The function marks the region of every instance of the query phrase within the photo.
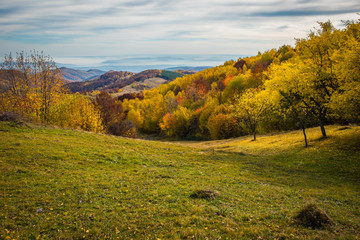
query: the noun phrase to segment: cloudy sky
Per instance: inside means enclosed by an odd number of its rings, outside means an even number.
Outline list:
[[[317,26],[316,22],[331,20],[336,27],[341,27],[341,20],[356,20],[360,17],[360,0],[290,0],[286,1],[268,0],[100,0],[59,0],[55,1],[43,0],[0,0],[0,51],[1,57],[10,52],[25,51],[32,49],[41,50],[48,54],[58,61],[75,61],[89,55],[95,59],[123,56],[141,56],[183,54],[204,55],[208,54],[253,55],[260,51],[276,48],[284,44],[294,44],[294,38],[301,38],[306,37],[310,30]]]

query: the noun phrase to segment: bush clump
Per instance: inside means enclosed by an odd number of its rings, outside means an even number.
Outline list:
[[[3,112],[0,116],[0,121],[21,121],[22,119],[21,115],[15,112]]]
[[[196,191],[190,195],[191,198],[204,199],[213,199],[217,196],[220,195],[216,192],[211,190],[198,190]]]
[[[308,204],[305,208],[300,211],[294,218],[296,222],[302,225],[307,227],[311,227],[313,229],[322,229],[329,225],[333,225],[334,223],[332,219],[325,212],[319,208],[314,204]]]
[[[137,136],[137,131],[136,127],[132,121],[128,120],[124,120],[117,123],[114,123],[109,126],[108,131],[109,133],[114,135],[128,137],[132,138],[136,138]]]

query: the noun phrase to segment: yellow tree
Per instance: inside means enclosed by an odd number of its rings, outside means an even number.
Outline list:
[[[333,58],[338,64],[334,67],[334,71],[338,78],[340,83],[339,91],[335,93],[330,102],[330,107],[335,118],[339,119],[343,122],[360,122],[360,21],[355,22],[349,21],[345,22],[346,28],[342,33],[341,38],[341,44],[339,49],[335,53]]]
[[[311,81],[308,82],[312,75],[310,71],[306,71],[306,65],[298,59],[294,59],[291,61],[282,63],[281,65],[273,65],[269,74],[268,73],[269,79],[265,83],[265,87],[272,103],[276,110],[283,114],[285,117],[296,121],[303,131],[306,148],[308,145],[306,134],[306,128],[308,124],[312,125],[314,124],[313,120],[315,116],[317,116],[315,108],[307,97],[306,92],[311,92]]]
[[[24,116],[28,117],[34,120],[39,120],[43,122],[48,122],[48,118],[50,109],[60,98],[61,95],[64,91],[62,87],[64,83],[60,72],[52,58],[36,51],[31,51],[29,55],[23,52],[17,53],[16,59],[10,54],[5,56],[3,64],[1,64],[2,76],[2,81],[6,83],[6,88],[1,92],[2,98],[1,111],[12,111],[17,112]]]
[[[103,127],[100,112],[88,97],[82,95],[78,94],[64,94],[61,100],[57,104],[52,107],[50,111],[49,116],[50,123],[63,127],[68,127],[76,129],[82,129],[88,131],[99,132],[103,131]]]
[[[254,142],[256,139],[256,133],[259,122],[263,119],[267,110],[271,107],[271,103],[268,98],[265,91],[258,88],[250,88],[244,92],[241,96],[236,99],[234,105],[235,115],[245,124],[249,131],[249,134],[253,134]]]
[[[327,118],[329,107],[329,103],[332,96],[339,88],[339,80],[334,72],[335,67],[337,63],[334,59],[333,55],[339,47],[339,40],[340,33],[332,25],[330,21],[326,22],[319,22],[320,28],[316,31],[310,33],[306,39],[301,39],[297,40],[296,48],[298,51],[302,61],[306,66],[302,69],[310,73],[309,77],[302,82],[307,84],[305,92],[298,92],[302,99],[304,104],[316,114],[318,119],[323,137],[326,137],[325,125],[327,122]]]
[[[214,140],[217,139],[223,139],[232,137],[236,136],[236,135],[238,131],[238,123],[236,119],[230,114],[218,113],[219,114],[214,114],[210,116],[207,126],[209,130],[211,138]]]
[[[18,58],[13,58],[11,53],[7,56],[5,56],[3,64],[1,64],[2,79],[1,79],[3,87],[1,94],[1,112],[11,111],[16,112],[24,116],[30,117],[34,113],[32,105],[32,101],[28,101],[31,99],[31,79],[28,78],[31,76],[31,68],[30,70],[28,59],[25,58],[23,53],[18,54]]]

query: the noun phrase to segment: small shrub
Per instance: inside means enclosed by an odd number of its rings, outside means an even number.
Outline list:
[[[322,210],[318,208],[315,204],[308,204],[305,208],[300,211],[294,218],[296,222],[302,225],[307,227],[311,227],[313,229],[322,229],[329,225],[330,225],[334,224],[333,220]]]
[[[216,192],[211,190],[198,190],[196,191],[190,195],[191,198],[204,199],[213,199],[217,196],[218,196],[220,195]]]
[[[137,130],[135,125],[132,121],[128,120],[124,120],[117,123],[114,123],[110,125],[108,131],[109,133],[114,135],[128,137],[132,138],[136,138],[137,136]]]
[[[21,121],[22,117],[18,113],[14,112],[5,112],[0,115],[0,121]]]

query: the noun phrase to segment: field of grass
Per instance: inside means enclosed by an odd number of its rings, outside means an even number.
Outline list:
[[[139,93],[143,91],[144,89],[147,90],[158,87],[159,86],[167,82],[168,81],[162,78],[149,78],[142,81],[133,83],[133,84],[123,87],[121,92],[119,93],[112,94],[112,96],[119,96],[123,94],[134,93]]]
[[[1,122],[0,127],[0,169],[1,173],[0,230],[0,239],[214,239],[360,239],[360,126],[345,127],[331,126],[327,127],[329,138],[320,139],[320,129],[308,130],[309,148],[304,148],[300,131],[258,137],[257,141],[251,141],[251,137],[209,142],[167,142],[136,140],[78,131],[6,122]],[[314,203],[330,216],[335,224],[326,228],[314,230],[295,223],[292,217],[308,203]],[[209,190],[217,193],[213,198],[205,199],[190,197],[198,190]]]

